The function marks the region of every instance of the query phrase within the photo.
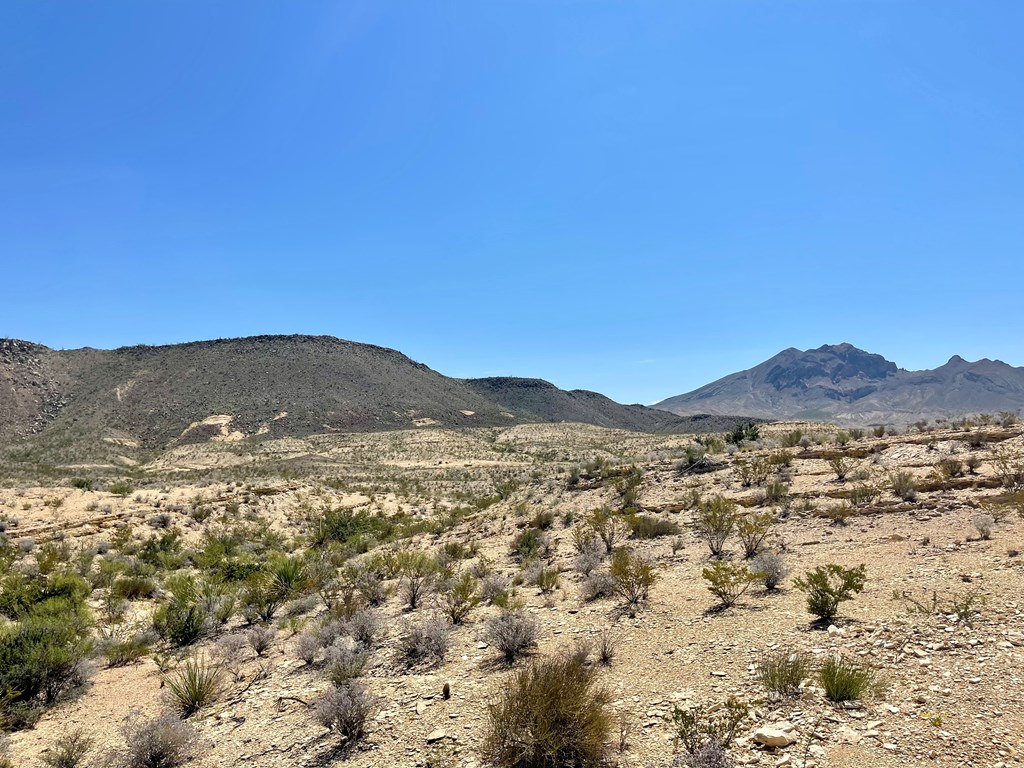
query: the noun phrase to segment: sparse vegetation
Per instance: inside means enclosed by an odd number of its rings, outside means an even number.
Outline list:
[[[611,696],[597,684],[595,669],[586,665],[578,654],[566,653],[535,661],[516,673],[488,708],[482,752],[488,761],[504,768],[527,768],[531,766],[572,766],[576,768],[601,768],[609,755],[612,719],[606,707]]]
[[[865,663],[853,661],[841,655],[830,655],[824,661],[819,673],[819,681],[828,699],[837,703],[857,701],[865,697],[875,683],[876,675],[873,669]]]
[[[794,580],[795,587],[807,594],[807,610],[822,620],[827,621],[832,619],[837,615],[840,604],[851,599],[863,590],[866,580],[866,566],[862,564],[849,570],[837,564],[828,564],[807,572],[804,576]]]

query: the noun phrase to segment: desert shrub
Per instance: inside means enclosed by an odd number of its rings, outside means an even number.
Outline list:
[[[315,519],[311,525],[310,538],[312,544],[317,547],[321,547],[331,542],[336,542],[355,552],[365,552],[373,541],[382,542],[392,537],[395,525],[387,518],[381,515],[375,515],[363,510],[354,510],[347,508],[338,508],[325,511],[322,515]]]
[[[734,502],[721,496],[716,495],[700,503],[695,511],[693,524],[695,532],[708,546],[713,557],[720,558],[724,551],[725,544],[735,527],[736,521],[736,506]]]
[[[127,666],[138,661],[150,651],[151,645],[151,637],[144,633],[134,633],[122,638],[112,638],[101,645],[101,651],[109,667],[114,668]]]
[[[851,599],[864,588],[866,577],[866,568],[863,564],[849,570],[837,564],[828,564],[807,572],[804,576],[794,580],[795,587],[807,594],[807,610],[822,620],[830,620],[837,615],[839,606],[843,602]]]
[[[748,460],[744,459],[737,460],[735,464],[735,469],[743,487],[758,486],[763,485],[771,474],[774,468],[770,461],[765,457],[753,457]]]
[[[900,471],[893,474],[890,479],[892,490],[896,496],[905,501],[914,501],[917,497],[917,489],[913,473],[906,471]]]
[[[757,665],[756,674],[759,681],[768,692],[777,696],[795,696],[799,694],[801,685],[808,675],[809,665],[806,655],[798,651],[786,650],[779,650],[764,655]]]
[[[198,738],[194,728],[167,713],[146,721],[133,717],[120,730],[126,743],[116,756],[117,768],[178,768],[190,759]]]
[[[617,652],[618,643],[609,631],[606,630],[601,632],[598,638],[596,646],[597,658],[600,663],[606,666],[610,666]]]
[[[246,641],[258,657],[263,657],[272,645],[276,637],[276,632],[273,628],[264,626],[255,626],[246,633]]]
[[[850,660],[840,655],[830,655],[823,663],[819,673],[819,681],[828,699],[834,702],[841,702],[856,701],[864,697],[870,690],[874,684],[876,675],[874,669],[867,664]]]
[[[365,736],[366,725],[379,707],[379,699],[371,694],[365,686],[356,681],[350,681],[342,686],[333,688],[314,703],[314,717],[321,725],[338,733],[345,741],[347,747]]]
[[[580,587],[580,596],[583,602],[591,602],[600,598],[609,597],[615,593],[616,588],[616,584],[614,579],[609,572],[602,571],[594,571],[582,580]]]
[[[528,527],[519,533],[512,542],[512,553],[518,560],[529,561],[539,557],[545,556],[550,552],[551,544],[548,535],[540,528]]]
[[[745,558],[752,558],[759,552],[770,531],[773,520],[773,515],[769,510],[760,512],[749,512],[735,516],[735,531],[743,546]]]
[[[538,625],[535,618],[521,610],[504,611],[487,622],[484,635],[487,642],[501,652],[506,662],[511,663],[537,645],[539,631]]]
[[[847,498],[852,506],[860,506],[873,503],[879,497],[879,492],[877,488],[871,485],[862,483],[852,486],[847,493]]]
[[[94,740],[86,736],[80,728],[62,735],[51,749],[43,753],[40,757],[41,761],[50,768],[77,768],[81,765],[94,744]]]
[[[12,717],[23,722],[29,710],[42,704],[52,705],[66,692],[78,686],[84,681],[87,670],[84,663],[91,649],[88,634],[87,615],[83,603],[64,597],[53,597],[33,605],[19,621],[0,627],[0,721]]]
[[[632,537],[639,539],[648,539],[678,534],[681,529],[675,522],[648,515],[633,515],[628,521]]]
[[[411,664],[427,661],[442,661],[447,652],[450,644],[450,626],[444,621],[437,619],[427,619],[417,624],[408,625],[400,643],[400,653],[406,663]]]
[[[737,425],[732,431],[725,434],[725,441],[729,444],[739,444],[746,441],[755,441],[759,439],[760,435],[759,425],[751,422]]]
[[[133,484],[127,480],[119,480],[109,484],[107,490],[111,494],[125,498],[133,493],[135,489]]]
[[[1024,456],[1003,450],[993,455],[993,462],[995,469],[995,473],[1003,487],[1012,491],[1024,490]]]
[[[846,526],[848,519],[854,515],[855,511],[848,501],[843,501],[820,509],[815,512],[816,516],[829,520],[832,525],[840,527]]]
[[[628,608],[633,608],[648,600],[650,589],[657,580],[657,575],[653,567],[647,560],[625,548],[619,548],[613,553],[609,570],[609,574],[613,581],[616,594],[625,601]]]
[[[977,471],[983,463],[982,459],[978,456],[973,454],[966,458],[964,462],[969,474],[973,475],[977,474]]]
[[[212,620],[201,600],[199,585],[191,575],[177,574],[167,579],[165,586],[169,593],[169,598],[158,607],[153,616],[153,625],[160,637],[177,646],[190,645],[212,629]]]
[[[222,677],[222,667],[203,658],[194,657],[187,660],[172,674],[164,678],[164,683],[171,697],[174,707],[183,717],[187,717],[211,703],[221,689]]]
[[[575,570],[585,576],[589,576],[592,572],[600,566],[603,560],[602,554],[594,551],[584,551],[577,555],[574,561]]]
[[[978,533],[980,539],[985,540],[991,539],[995,523],[993,516],[989,514],[977,514],[972,519],[972,523]]]
[[[703,569],[702,576],[708,583],[708,588],[719,600],[722,606],[726,608],[733,606],[755,581],[759,580],[759,574],[752,572],[745,564],[722,561],[714,561]]]
[[[314,664],[321,650],[322,646],[319,634],[315,631],[306,631],[299,635],[295,644],[295,652],[297,657],[307,665]]]
[[[605,765],[609,749],[611,717],[607,710],[609,694],[597,685],[595,669],[586,665],[578,654],[569,653],[534,662],[515,674],[488,709],[482,752],[491,764],[505,768],[524,768],[548,766],[572,766],[576,768],[598,768]]]
[[[836,479],[840,482],[844,482],[852,466],[852,462],[841,454],[828,457],[827,461],[830,468],[836,476]]]
[[[495,604],[496,600],[499,600],[508,596],[510,587],[510,583],[507,577],[496,573],[491,573],[482,579],[480,585],[480,595],[484,601],[490,604]]]
[[[401,593],[408,607],[413,610],[419,607],[421,600],[431,589],[437,576],[437,561],[425,552],[421,552],[414,550],[407,550],[398,553],[397,561],[401,582]]]
[[[590,529],[604,544],[606,554],[610,554],[616,546],[628,533],[628,527],[623,520],[606,507],[602,507],[592,512],[588,517],[586,523]]]
[[[959,477],[963,474],[964,468],[963,462],[957,458],[952,456],[948,456],[941,459],[936,463],[935,468],[941,477],[947,479],[951,479]]]
[[[342,636],[335,639],[333,643],[325,649],[325,673],[329,680],[336,686],[341,686],[350,681],[361,676],[369,659],[368,653],[352,638]],[[422,646],[417,651],[427,651]]]
[[[799,446],[801,438],[805,435],[802,430],[796,429],[783,434],[781,438],[781,443],[784,448],[791,448]]]
[[[878,425],[872,428],[872,433],[874,437],[879,438],[883,437],[886,432],[886,425]]]
[[[710,744],[716,744],[725,749],[731,746],[741,724],[748,714],[748,705],[734,697],[730,697],[718,707],[707,707],[698,704],[687,708],[674,707],[672,717],[676,737],[681,747],[687,755],[694,755]]]
[[[131,574],[126,574],[117,578],[110,589],[114,597],[121,599],[134,600],[153,597],[157,589],[156,581],[147,576]]]
[[[363,608],[354,612],[344,625],[346,632],[361,645],[368,649],[373,647],[377,640],[382,635],[383,629],[377,612],[369,608]]]
[[[775,590],[781,582],[785,579],[789,572],[783,555],[777,552],[761,551],[751,560],[751,568],[752,572],[759,574],[762,582],[767,590]]]

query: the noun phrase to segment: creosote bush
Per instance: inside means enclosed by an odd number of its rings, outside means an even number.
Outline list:
[[[720,558],[724,552],[725,543],[734,530],[736,522],[736,503],[722,496],[716,495],[700,503],[695,511],[693,524],[695,533],[707,544],[713,557]]]
[[[77,768],[82,765],[84,760],[94,743],[93,739],[87,737],[81,729],[77,729],[61,736],[56,742],[54,747],[41,755],[42,762],[50,768]]]
[[[605,765],[608,754],[612,720],[607,708],[610,697],[606,691],[597,685],[595,669],[586,665],[580,654],[564,653],[558,656],[537,660],[515,674],[488,709],[483,748],[484,757],[494,765],[504,768],[553,768],[558,765],[576,768],[598,768]]]
[[[735,697],[730,697],[721,705],[712,709],[699,704],[685,708],[674,706],[672,717],[677,739],[686,755],[695,755],[710,744],[718,746],[724,750],[730,747],[742,722],[746,719],[749,709],[746,703]]]
[[[862,564],[849,570],[837,564],[828,564],[807,572],[804,576],[794,580],[795,587],[807,594],[807,610],[822,620],[830,620],[837,615],[839,606],[843,602],[851,599],[863,590],[866,579],[866,566]]]
[[[735,519],[735,532],[743,545],[745,558],[753,558],[761,549],[770,531],[774,516],[769,510],[759,512],[749,512],[739,515]]]
[[[615,592],[625,601],[627,608],[633,609],[642,603],[648,601],[650,589],[657,580],[657,575],[653,567],[647,560],[625,548],[616,549],[612,556],[609,572],[614,584]]]
[[[760,578],[760,574],[752,572],[745,564],[723,561],[714,561],[703,569],[702,576],[708,583],[708,589],[717,597],[724,608],[732,607],[752,584]]]

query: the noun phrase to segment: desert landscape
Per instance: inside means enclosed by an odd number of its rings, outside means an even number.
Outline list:
[[[1024,712],[1014,692],[1024,683],[1024,623],[1020,590],[1024,559],[1024,431],[1011,414],[909,428],[842,429],[810,421],[739,426],[730,433],[656,435],[568,423],[454,430],[432,428],[254,441],[217,440],[174,447],[127,470],[106,465],[71,467],[60,481],[12,477],[0,491],[0,519],[4,532],[4,632],[30,620],[39,589],[81,606],[81,630],[65,639],[73,665],[34,697],[14,691],[8,671],[5,713],[12,766],[53,765],[74,740],[87,746],[84,764],[125,764],[131,728],[184,724],[189,765],[477,766],[493,760],[494,710],[517,676],[542,659],[579,658],[607,715],[606,760],[624,766],[741,764],[771,766],[1018,765]],[[864,575],[830,619],[813,615],[797,580],[830,563]],[[826,690],[821,671],[831,658],[865,676],[853,691]],[[696,763],[686,744],[722,737],[725,754]],[[357,692],[359,701],[335,702],[350,718],[359,704],[359,725],[323,714],[337,691]],[[199,673],[210,685],[180,689]]]

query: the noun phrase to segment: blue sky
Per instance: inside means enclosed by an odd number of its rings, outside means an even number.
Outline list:
[[[595,389],[627,402],[653,402],[761,361],[782,349],[848,341],[910,368],[934,367],[955,353],[1023,364],[1024,192],[1023,5],[1018,2],[783,1],[501,0],[454,2],[11,2],[0,4],[0,334],[62,347],[160,343],[262,333],[321,333],[394,347],[448,375],[538,375],[564,387]]]

